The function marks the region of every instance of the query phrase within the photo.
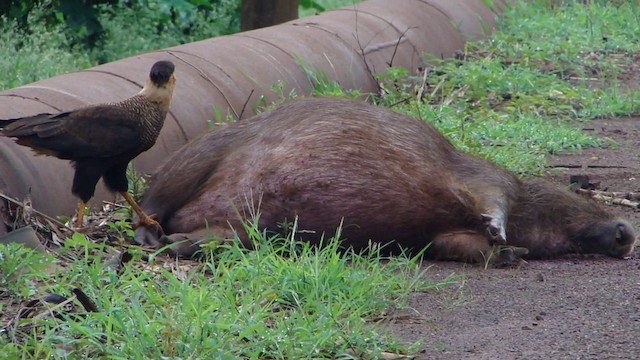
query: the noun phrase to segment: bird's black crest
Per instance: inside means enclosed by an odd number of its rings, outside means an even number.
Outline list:
[[[158,85],[163,85],[167,83],[171,77],[174,72],[175,66],[171,61],[157,61],[152,67],[149,75],[152,82]]]

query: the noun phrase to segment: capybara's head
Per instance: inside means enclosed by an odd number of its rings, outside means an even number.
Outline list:
[[[531,179],[524,182],[520,196],[510,218],[510,233],[509,243],[529,248],[530,252],[529,256],[533,258],[545,258],[570,253],[591,253],[600,254],[616,257],[625,257],[633,251],[636,240],[636,235],[632,227],[626,222],[617,218],[611,213],[603,208],[593,200],[539,179]]]
[[[636,239],[636,236],[631,226],[627,223],[617,219],[606,222],[597,222],[586,224],[572,235],[572,240],[576,245],[579,253],[598,253],[621,258],[629,255],[633,250]]]

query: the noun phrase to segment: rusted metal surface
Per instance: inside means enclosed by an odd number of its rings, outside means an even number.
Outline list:
[[[46,112],[69,110],[88,104],[120,100],[140,91],[152,63],[161,59],[172,60],[176,65],[177,84],[170,113],[156,145],[133,161],[137,170],[149,174],[173,151],[208,128],[208,121],[216,121],[216,108],[224,117],[229,113],[235,118],[252,116],[257,106],[279,99],[280,93],[272,87],[279,82],[283,85],[282,94],[288,95],[293,89],[299,95],[308,94],[313,88],[302,66],[317,73],[324,72],[344,88],[360,89],[365,92],[376,91],[377,85],[370,72],[383,72],[389,65],[402,66],[415,72],[429,56],[448,57],[461,48],[466,39],[484,36],[487,30],[492,28],[496,14],[485,6],[482,0],[370,0],[355,5],[271,27],[192,43],[135,56],[89,69],[44,80],[0,93],[0,118],[11,118]],[[35,157],[28,148],[15,145],[11,139],[0,138],[0,192],[19,199],[31,192],[33,207],[50,215],[71,214],[77,201],[70,193],[73,171],[68,162],[49,157]],[[101,199],[114,199],[100,185],[92,202],[95,207]],[[503,1],[494,1],[498,11],[502,11]]]
[[[505,1],[492,1],[494,9],[487,7],[483,1],[468,1],[434,0],[419,0],[431,6],[439,12],[446,18],[450,20],[450,24],[456,27],[458,32],[468,39],[480,39],[487,35],[487,32],[491,30],[495,24],[494,21],[487,21],[487,19],[492,19],[495,14],[494,12],[501,13],[505,7]]]

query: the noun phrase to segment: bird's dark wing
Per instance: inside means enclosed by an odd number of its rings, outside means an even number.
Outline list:
[[[39,152],[65,159],[100,158],[111,157],[130,152],[138,148],[141,134],[141,122],[131,112],[119,107],[108,105],[99,105],[53,115],[43,114],[17,120],[2,129],[2,135],[17,138],[19,144],[31,147]]]
[[[49,113],[42,113],[40,114],[28,117],[17,118],[9,119],[0,119],[0,130],[20,120],[31,119],[37,119],[43,117],[49,117],[53,115]]]

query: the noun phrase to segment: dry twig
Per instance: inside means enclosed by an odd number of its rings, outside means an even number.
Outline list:
[[[640,193],[628,192],[611,192],[595,190],[589,190],[579,188],[575,190],[577,193],[587,195],[596,200],[617,205],[620,205],[635,208],[640,208],[640,202],[636,200],[640,200]]]

